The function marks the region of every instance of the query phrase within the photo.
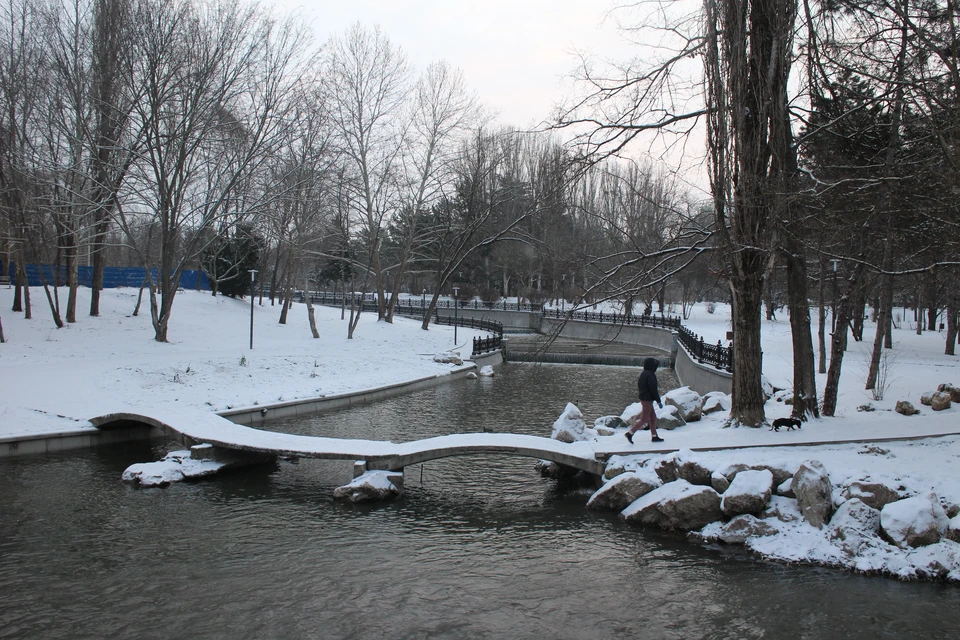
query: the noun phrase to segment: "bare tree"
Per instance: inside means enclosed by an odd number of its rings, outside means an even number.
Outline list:
[[[201,252],[204,233],[227,213],[231,196],[242,181],[267,159],[282,137],[288,100],[304,60],[305,34],[292,20],[277,24],[258,8],[227,1],[210,5],[199,1],[174,4],[142,3],[136,16],[136,81],[144,83],[144,93],[132,116],[143,133],[143,158],[131,167],[126,196],[130,202],[118,212],[118,223],[143,261],[147,255],[143,247],[136,244],[138,225],[156,223],[159,231],[159,270],[155,282],[147,264],[152,317],[157,341],[166,341],[169,321],[182,270]]]
[[[378,318],[386,318],[386,305],[383,268],[380,255],[385,224],[399,207],[397,173],[406,135],[404,109],[410,89],[408,65],[404,56],[377,27],[369,30],[356,23],[341,38],[335,38],[328,44],[324,69],[331,121],[337,133],[336,145],[350,167],[355,196],[352,200],[357,206],[378,301]]]

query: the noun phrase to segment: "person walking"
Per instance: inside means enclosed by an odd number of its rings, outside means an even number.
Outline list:
[[[664,440],[657,435],[657,420],[656,413],[653,407],[655,401],[662,410],[663,406],[659,393],[656,372],[659,362],[656,358],[648,357],[643,364],[643,369],[638,379],[638,393],[641,406],[641,412],[639,417],[625,435],[629,442],[633,445],[633,435],[637,430],[650,428],[652,442],[663,442]]]

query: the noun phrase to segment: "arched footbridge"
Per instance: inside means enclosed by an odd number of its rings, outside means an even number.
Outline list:
[[[401,471],[404,467],[446,457],[493,453],[544,459],[600,476],[605,464],[597,459],[595,450],[586,442],[568,444],[544,437],[498,433],[476,433],[447,435],[403,443],[354,439],[342,439],[269,432],[238,425],[215,414],[180,410],[153,411],[149,414],[121,411],[104,414],[91,419],[91,424],[102,430],[122,428],[138,425],[148,425],[194,444],[209,444],[216,448],[251,453],[339,460],[365,461],[368,470]]]

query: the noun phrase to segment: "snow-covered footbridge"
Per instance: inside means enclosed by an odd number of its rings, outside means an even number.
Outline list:
[[[598,476],[603,473],[604,463],[597,459],[595,451],[587,441],[569,444],[548,438],[525,435],[494,433],[455,434],[403,443],[354,439],[342,439],[269,432],[238,425],[216,414],[195,411],[152,410],[150,415],[125,411],[109,413],[90,419],[93,425],[102,430],[148,425],[191,444],[210,444],[215,449],[247,452],[253,455],[291,456],[341,460],[364,461],[367,470],[400,471],[407,466],[445,457],[492,453],[544,459],[579,469]]]

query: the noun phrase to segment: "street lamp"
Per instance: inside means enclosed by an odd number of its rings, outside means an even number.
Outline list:
[[[457,298],[459,287],[454,286],[452,289],[454,296],[454,309],[455,313],[454,330],[454,341],[456,346],[457,341],[457,337],[458,315],[457,311],[458,303]]]
[[[252,350],[254,346],[254,287],[255,277],[257,270],[253,269],[249,269],[251,280],[250,296],[251,300],[250,321],[250,349]]]
[[[565,282],[566,274],[562,274],[561,277],[562,284],[561,295],[562,296],[561,303],[561,311],[564,312],[565,310]]]
[[[422,291],[422,307],[425,308],[425,297],[426,291],[425,287]]]

